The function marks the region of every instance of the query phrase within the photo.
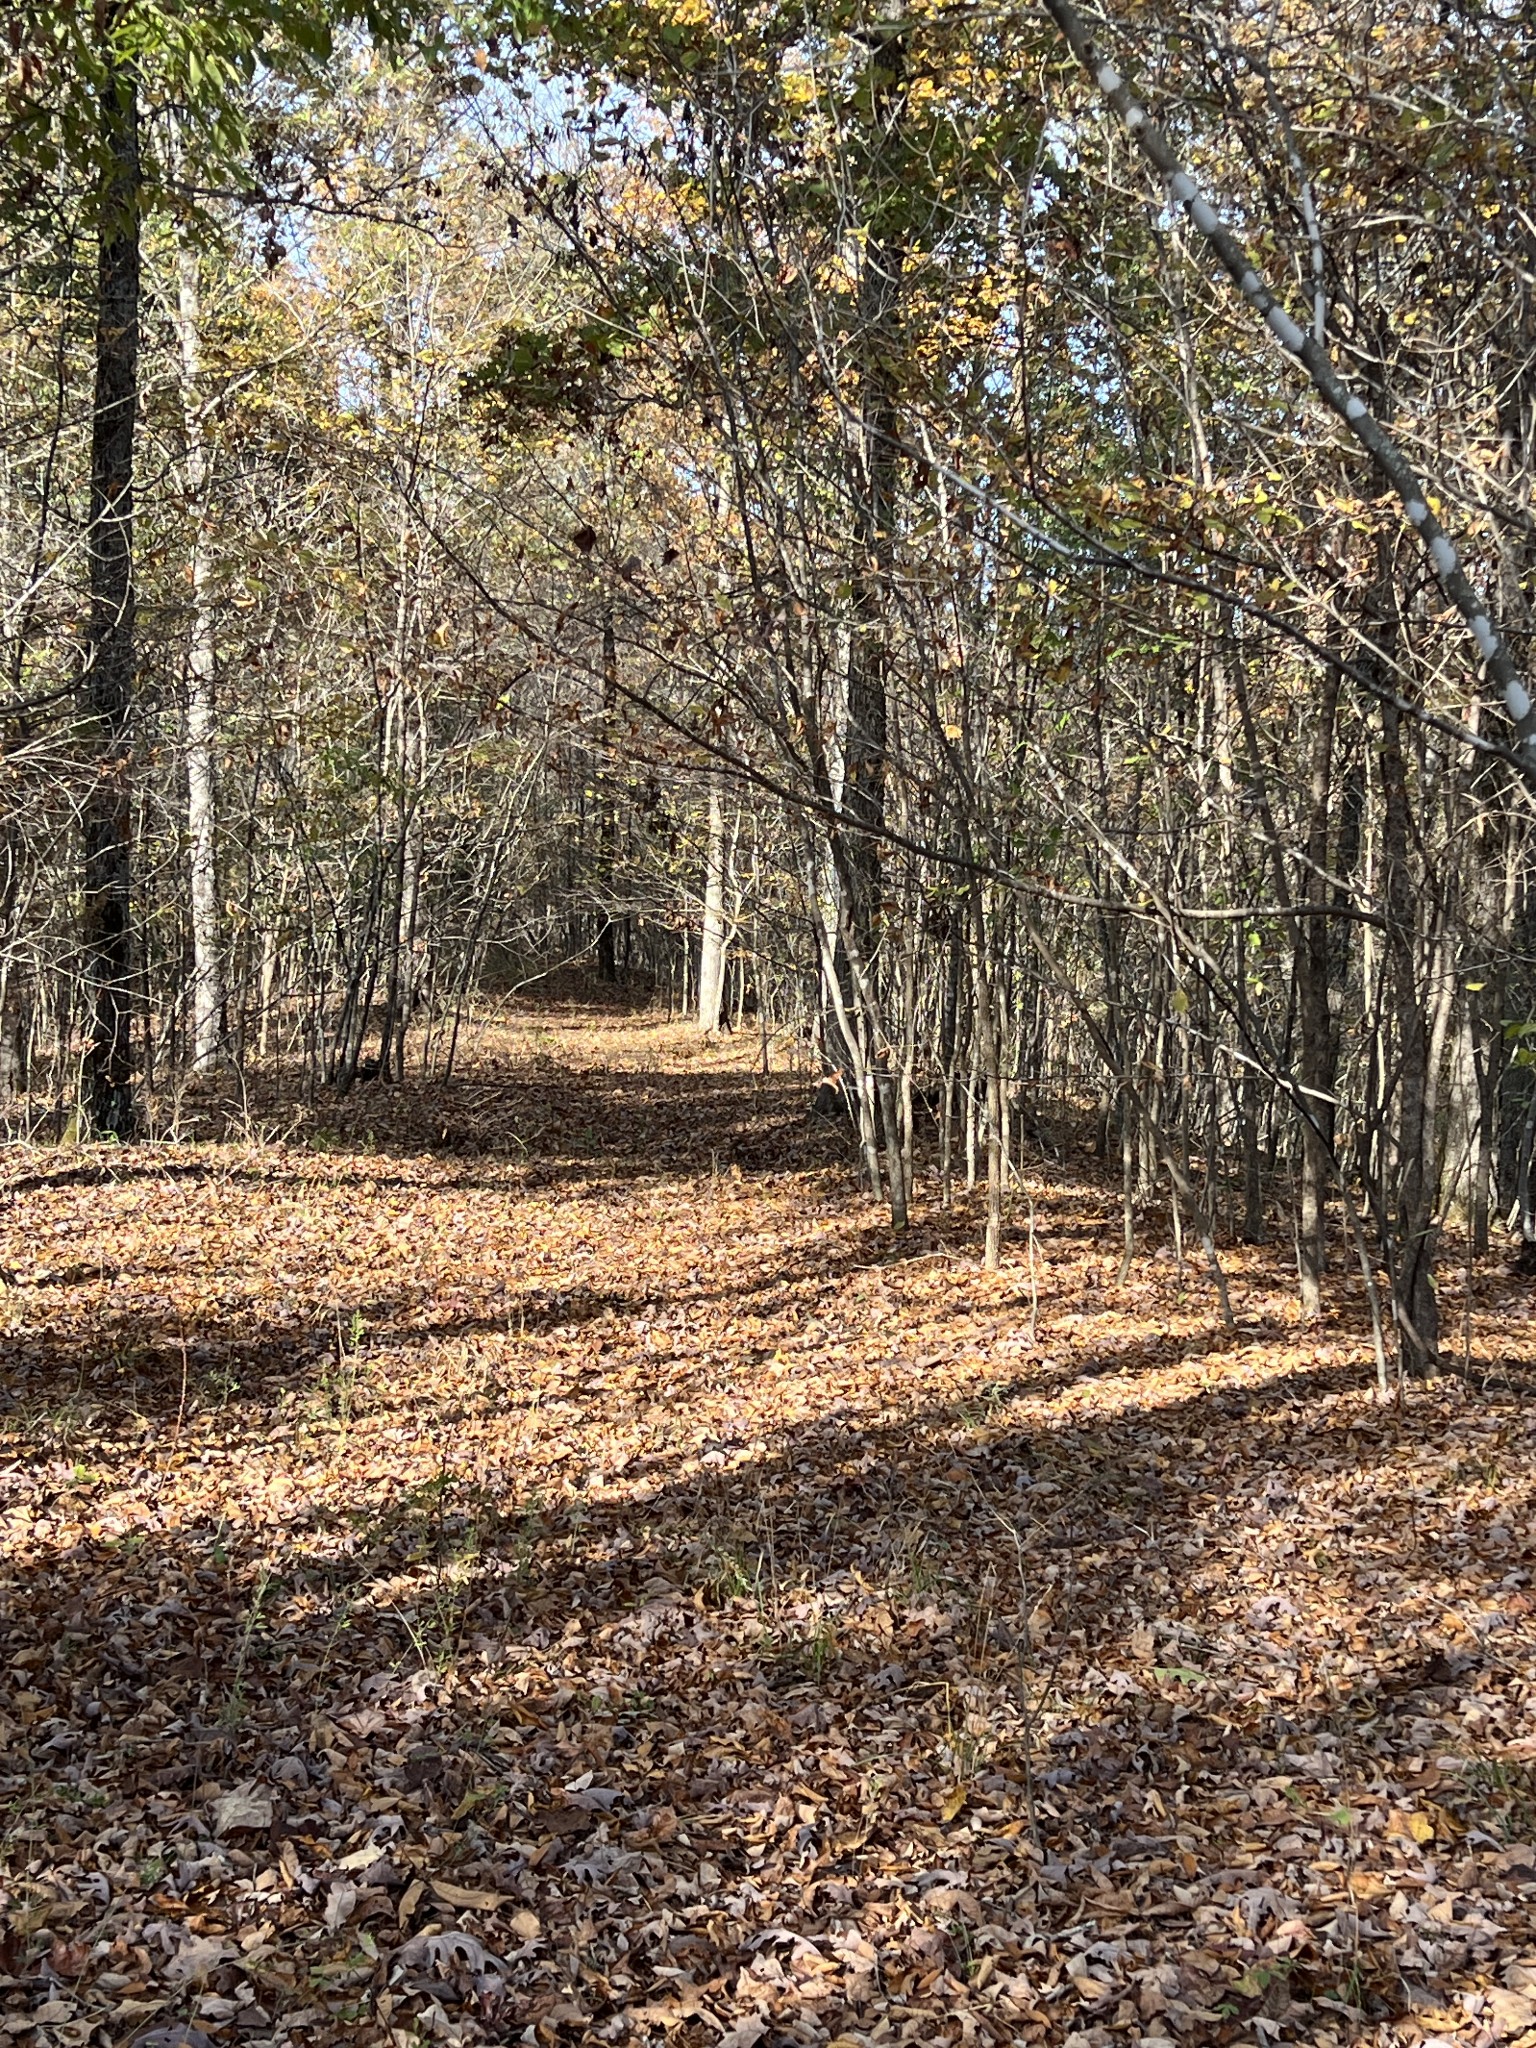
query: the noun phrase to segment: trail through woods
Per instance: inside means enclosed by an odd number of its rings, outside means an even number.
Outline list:
[[[643,1013],[526,1007],[485,1035],[452,1088],[367,1086],[248,1141],[5,1153],[1,1380],[0,2027],[17,2043],[666,2042],[672,2048],[788,2048],[787,2043],[1536,2041],[1536,1756],[1529,1287],[1489,1267],[1477,1276],[1469,1372],[1376,1405],[1369,1331],[1338,1275],[1321,1325],[1297,1321],[1289,1246],[1228,1253],[1237,1331],[1154,1225],[1123,1288],[1116,1194],[1081,1171],[1045,1164],[1012,1200],[1002,1273],[980,1271],[978,1213],[938,1216],[925,1196],[905,1237],[856,1196],[843,1133],[808,1122],[803,1082],[754,1075],[752,1044],[711,1048]],[[1026,1200],[1036,1209],[1034,1342]],[[1461,1332],[1461,1301],[1445,1280],[1444,1327]]]

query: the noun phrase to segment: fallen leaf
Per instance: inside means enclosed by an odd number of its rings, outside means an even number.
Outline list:
[[[714,2048],[756,2048],[768,2031],[766,2022],[756,2017],[751,2017],[740,2022],[721,2036]]]
[[[324,1913],[324,1927],[333,1934],[349,1920],[357,1904],[358,1888],[350,1882],[339,1882],[331,1886]]]
[[[200,1982],[236,1951],[230,1942],[216,1937],[195,1937],[182,1945],[167,1965],[166,1974],[173,1983]]]
[[[368,1846],[343,1856],[336,1861],[334,1867],[338,1872],[355,1872],[365,1870],[373,1866],[379,1859],[379,1850],[373,1846]]]
[[[1422,1810],[1393,1811],[1389,1816],[1385,1831],[1388,1838],[1402,1840],[1417,1848],[1432,1842],[1435,1835],[1435,1824]]]
[[[270,1796],[250,1786],[237,1788],[215,1800],[211,1808],[215,1834],[221,1837],[234,1832],[249,1830],[265,1830],[271,1826],[274,1810]]]
[[[1483,2019],[1495,2039],[1501,2041],[1522,2033],[1536,2023],[1536,2002],[1522,1993],[1495,1987],[1484,1993]]]
[[[430,1887],[433,1896],[441,1903],[458,1908],[492,1912],[506,1902],[506,1895],[494,1892],[466,1887],[444,1880],[432,1879]]]

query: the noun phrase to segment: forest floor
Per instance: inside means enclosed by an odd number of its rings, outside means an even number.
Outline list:
[[[1529,1285],[1490,1266],[1479,1276],[1467,1372],[1381,1405],[1354,1290],[1317,1326],[1299,1322],[1286,1246],[1230,1253],[1236,1333],[1154,1231],[1128,1285],[1118,1286],[1118,1204],[1093,1174],[1044,1161],[1033,1177],[1034,1276],[1020,1194],[1002,1274],[980,1270],[976,1211],[925,1212],[902,1239],[856,1193],[842,1133],[809,1123],[804,1079],[755,1077],[755,1043],[709,1048],[643,1012],[523,1008],[483,1035],[452,1087],[358,1088],[262,1140],[0,1154],[0,2030],[22,2048],[514,2041],[751,2048],[830,2043],[1536,2043],[1536,1429]]]

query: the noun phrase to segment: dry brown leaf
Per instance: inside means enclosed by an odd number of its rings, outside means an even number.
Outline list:
[[[446,1880],[432,1879],[430,1885],[431,1893],[439,1902],[458,1908],[486,1911],[493,1911],[506,1902],[505,1894],[459,1885]]]

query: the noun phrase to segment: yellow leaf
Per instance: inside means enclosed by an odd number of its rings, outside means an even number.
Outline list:
[[[1389,1839],[1394,1837],[1417,1846],[1424,1846],[1434,1839],[1435,1830],[1433,1821],[1421,1811],[1394,1811],[1389,1817],[1385,1833]]]
[[[946,1795],[941,1807],[941,1817],[946,1822],[952,1821],[967,1803],[968,1793],[966,1788],[956,1787]]]

